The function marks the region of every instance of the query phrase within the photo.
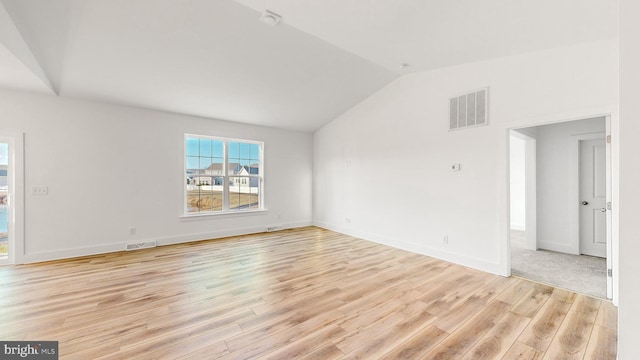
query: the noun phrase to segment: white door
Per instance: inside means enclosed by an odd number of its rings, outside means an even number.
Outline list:
[[[579,149],[579,178],[580,212],[579,216],[580,230],[580,253],[582,254],[606,258],[606,239],[607,235],[606,226],[606,149],[604,137],[600,139],[580,140]]]

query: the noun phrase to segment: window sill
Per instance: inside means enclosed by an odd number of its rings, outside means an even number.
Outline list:
[[[184,214],[179,216],[180,221],[190,221],[205,220],[214,218],[219,217],[235,217],[252,216],[264,214],[268,213],[268,209],[258,209],[256,210],[250,210],[231,212],[206,213],[190,214]]]

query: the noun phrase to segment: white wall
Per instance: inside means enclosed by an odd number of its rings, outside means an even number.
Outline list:
[[[510,153],[509,157],[510,161],[510,223],[510,227],[514,230],[525,231],[526,227],[525,190],[525,140],[515,135],[510,135]],[[520,245],[524,246],[524,243]]]
[[[9,91],[0,91],[0,106],[2,113],[0,131],[17,130],[25,132],[25,253],[21,260],[26,262],[120,250],[129,242],[156,240],[163,244],[263,231],[270,225],[282,224],[291,227],[311,224],[312,174],[312,136],[308,134],[133,108]],[[263,141],[265,150],[265,202],[269,212],[243,215],[229,215],[185,220],[180,218],[183,207],[183,133],[203,134]],[[34,186],[48,186],[49,196],[31,196],[30,189]],[[129,236],[129,227],[137,227],[137,235]]]
[[[600,133],[604,138],[605,126],[605,118],[595,118],[536,127],[537,191],[537,240],[538,248],[574,254],[579,254],[578,222],[576,201],[578,194],[578,185],[573,174],[577,169],[575,154],[576,142],[574,135]]]
[[[638,279],[640,272],[640,223],[638,215],[638,205],[640,201],[640,163],[638,159],[640,152],[640,142],[638,138],[640,131],[640,103],[638,99],[638,84],[640,84],[640,43],[637,38],[640,33],[640,23],[637,18],[640,13],[640,3],[636,0],[619,0],[620,24],[620,132],[619,138],[620,158],[620,172],[619,211],[620,215],[619,234],[620,238],[619,247],[619,309],[618,358],[622,360],[629,359],[640,359],[640,346],[638,346],[638,335],[640,331],[640,288]]]
[[[601,41],[592,43],[446,68],[401,77],[318,131],[314,134],[314,221],[317,225],[496,273],[508,274],[507,235],[508,128],[540,124],[588,114],[597,115],[617,108],[617,41]],[[452,132],[448,131],[448,97],[486,86],[490,87],[490,125]],[[398,187],[404,177],[419,179],[420,187]],[[461,163],[461,172],[450,172],[450,164]],[[448,244],[443,243],[443,236],[448,236]]]
[[[537,166],[536,153],[536,145],[537,127],[527,127],[509,130],[509,134],[511,139],[515,137],[523,141],[523,153],[524,158],[520,160],[522,164],[515,165],[516,167],[521,166],[523,171],[524,183],[519,185],[524,193],[524,208],[524,227],[526,231],[526,239],[523,240],[524,244],[519,244],[530,250],[537,250],[537,223],[536,216],[537,206],[536,183],[536,170]],[[512,184],[510,184],[510,206],[514,205],[512,200],[514,189]],[[510,156],[510,166],[509,171],[512,171],[513,159]],[[505,248],[505,255],[510,254]]]

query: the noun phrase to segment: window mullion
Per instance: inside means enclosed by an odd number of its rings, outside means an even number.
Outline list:
[[[228,142],[224,140],[223,145],[223,163],[224,175],[223,198],[223,212],[229,211],[229,202],[230,190],[229,192],[230,182],[228,165],[229,163],[228,158],[229,154],[228,149]]]

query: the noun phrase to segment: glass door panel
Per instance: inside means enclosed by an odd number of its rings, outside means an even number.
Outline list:
[[[8,242],[9,234],[9,176],[8,171],[9,173],[9,148],[8,143],[4,143],[0,142],[0,260],[7,260],[9,253],[9,240]]]

